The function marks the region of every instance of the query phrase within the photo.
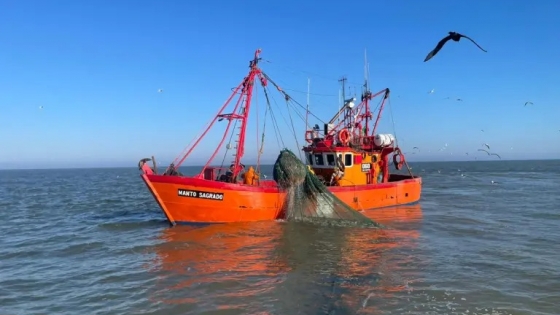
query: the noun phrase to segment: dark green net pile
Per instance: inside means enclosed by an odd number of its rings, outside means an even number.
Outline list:
[[[287,193],[283,211],[287,221],[293,221],[313,223],[323,225],[350,226],[380,227],[380,225],[347,205],[331,193],[327,188],[308,168],[297,156],[288,149],[284,149],[280,153],[274,165],[273,172],[274,179],[282,189],[286,190]]]

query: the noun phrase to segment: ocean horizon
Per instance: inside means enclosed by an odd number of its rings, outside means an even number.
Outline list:
[[[34,170],[57,170],[100,169],[118,169],[137,168],[135,162],[128,166],[122,165],[92,166],[75,166],[53,167],[13,167],[4,168],[0,163],[0,171]],[[407,160],[408,164],[441,163],[486,163],[509,162],[520,162],[543,161],[560,161],[560,158],[537,159],[533,158],[531,159],[517,159],[475,160],[426,160],[421,161]],[[190,168],[203,167],[203,163],[198,165],[194,164],[192,165],[182,165],[181,168]],[[274,165],[274,163],[267,162],[269,163],[261,163],[261,166],[265,167]],[[170,163],[163,164],[157,163],[158,168],[169,165]],[[256,163],[247,162],[246,165],[255,165]],[[216,164],[212,164],[213,167],[219,167],[220,165]],[[222,164],[225,166],[230,164],[230,162]]]

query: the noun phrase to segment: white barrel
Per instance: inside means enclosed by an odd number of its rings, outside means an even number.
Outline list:
[[[374,136],[374,144],[377,146],[382,147],[386,147],[392,145],[394,141],[394,136],[390,134],[378,134]]]

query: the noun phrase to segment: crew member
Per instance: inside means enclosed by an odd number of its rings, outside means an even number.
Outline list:
[[[254,168],[251,165],[248,170],[243,174],[244,182],[244,184],[249,185],[255,185],[255,181],[259,179],[259,174],[255,172]]]
[[[240,164],[236,172],[234,164],[231,164],[229,169],[226,173],[225,176],[224,181],[228,182],[233,183],[237,182],[237,176],[234,176],[234,174],[238,174],[246,167],[242,164]]]
[[[182,176],[182,175],[177,169],[174,164],[175,163],[171,163],[168,169],[167,170],[163,175],[176,176]]]
[[[389,176],[389,167],[388,154],[383,154],[379,163],[380,165],[380,172],[378,178],[378,183],[384,183],[388,182]]]
[[[342,156],[342,154],[338,154],[337,161],[336,160],[337,164],[336,162],[338,168],[343,172],[345,171],[345,166]]]
[[[340,170],[340,168],[335,166],[334,171],[331,177],[330,184],[332,186],[340,186],[340,181],[343,177],[344,176],[344,172]]]

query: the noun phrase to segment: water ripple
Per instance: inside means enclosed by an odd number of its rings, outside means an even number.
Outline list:
[[[556,315],[560,292],[560,238],[558,206],[560,202],[560,163],[555,160],[531,163],[503,162],[416,164],[413,169],[423,169],[424,189],[421,205],[367,211],[367,215],[388,226],[387,230],[328,228],[276,222],[169,228],[162,214],[133,169],[21,171],[0,171],[0,208],[2,213],[0,247],[0,314],[348,314],[533,314]]]

